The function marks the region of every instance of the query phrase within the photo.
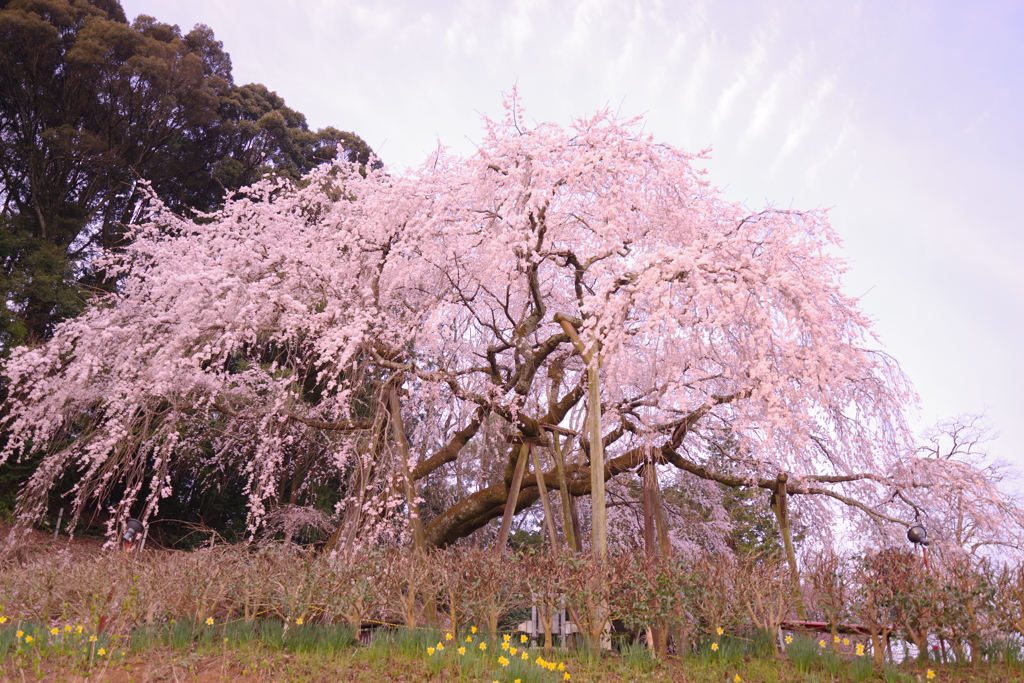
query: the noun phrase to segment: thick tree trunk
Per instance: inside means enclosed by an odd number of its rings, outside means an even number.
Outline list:
[[[502,515],[509,499],[510,488],[502,481],[476,492],[439,514],[426,528],[427,545],[446,546],[482,527],[491,520]],[[589,495],[591,488],[591,468],[584,465],[572,464],[565,467],[568,492],[573,496]],[[642,462],[643,450],[637,447],[607,462],[605,468],[605,479],[609,478],[636,467]],[[521,511],[538,502],[539,491],[535,482],[525,480],[514,505],[514,513]],[[558,486],[558,472],[553,470],[543,473],[545,484],[550,487]]]

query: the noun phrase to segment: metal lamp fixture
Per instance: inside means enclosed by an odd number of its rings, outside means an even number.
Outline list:
[[[141,538],[142,533],[144,529],[143,524],[138,520],[134,518],[129,518],[126,522],[126,527],[122,539],[125,545],[126,549],[130,549],[135,541]]]
[[[924,526],[920,524],[914,524],[907,530],[907,537],[910,542],[916,545],[927,546],[929,543],[926,530]]]

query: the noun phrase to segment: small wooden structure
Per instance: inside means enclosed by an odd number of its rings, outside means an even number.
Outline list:
[[[559,641],[554,646],[561,648],[569,648],[573,635],[580,633],[580,630],[572,620],[567,607],[562,607],[554,613],[552,623],[552,635],[559,637]],[[530,620],[519,623],[516,628],[516,632],[523,633],[540,643],[544,635],[543,627],[539,617],[538,608],[535,604],[531,609],[531,616]],[[611,625],[607,624],[602,634],[601,641],[601,649],[610,651],[612,647],[611,634]]]
[[[783,630],[796,632],[801,631],[819,633],[832,633],[833,626],[830,622],[818,621],[796,620],[787,620],[780,623],[780,628]],[[871,636],[871,632],[867,627],[855,624],[837,624],[835,627],[835,633]]]
[[[572,634],[580,632],[578,627],[572,622],[567,609],[563,607],[554,612],[552,624],[552,635],[560,637],[557,647],[565,648],[569,646],[569,639]],[[538,608],[535,604],[531,609],[531,616],[530,620],[522,622],[516,627],[516,631],[525,634],[535,640],[540,640],[544,635]]]

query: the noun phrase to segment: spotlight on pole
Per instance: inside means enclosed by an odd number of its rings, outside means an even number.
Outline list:
[[[133,547],[134,543],[141,539],[144,528],[142,523],[138,520],[134,518],[129,518],[126,522],[124,533],[122,537],[123,545],[125,550],[129,550]]]
[[[907,537],[910,542],[916,545],[927,546],[929,543],[926,530],[924,526],[920,524],[914,524],[907,530]]]

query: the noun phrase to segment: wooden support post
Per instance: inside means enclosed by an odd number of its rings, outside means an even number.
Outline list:
[[[671,557],[671,544],[668,536],[667,525],[657,476],[657,472],[653,449],[649,449],[642,469],[643,483],[644,529],[646,555],[649,564],[655,563],[660,556],[663,562]],[[669,629],[666,620],[658,618],[651,626],[651,638],[655,655],[659,657],[667,657]]]
[[[654,495],[654,516],[661,553],[662,558],[666,560],[672,557],[672,548],[667,521],[666,513],[657,473],[657,459],[652,457],[652,465],[650,473],[652,490]]]
[[[554,318],[561,326],[587,365],[588,381],[588,427],[590,446],[591,489],[592,511],[592,549],[596,558],[602,561],[607,560],[607,527],[604,454],[600,422],[600,389],[599,384],[600,350],[596,342],[593,350],[587,350],[570,319],[558,312]]]
[[[581,548],[578,536],[578,529],[575,511],[575,502],[569,491],[565,473],[565,462],[558,434],[553,431],[552,436],[554,443],[554,455],[559,483],[560,497],[562,505],[564,531],[568,547],[575,553],[580,552]],[[572,443],[571,438],[566,441],[566,445]]]
[[[645,552],[648,563],[652,564],[658,557],[657,532],[655,517],[654,487],[656,483],[653,473],[653,464],[649,454],[642,468],[642,488],[643,510],[644,542]]]
[[[555,526],[554,521],[553,513],[548,495],[547,488],[544,480],[543,471],[537,450],[532,444],[528,444],[528,448],[532,461],[539,493],[544,513],[544,520],[551,548],[556,553],[560,545]]]
[[[600,420],[599,367],[598,353],[593,355],[588,364],[588,415],[590,446],[592,511],[592,546],[595,557],[603,562],[607,559],[607,529],[604,456]]]
[[[790,571],[793,595],[799,619],[806,620],[806,613],[802,598],[802,593],[800,587],[800,577],[795,555],[788,512],[787,487],[788,474],[784,473],[778,473],[776,483],[771,499],[771,506],[778,522]]]
[[[409,465],[410,453],[410,448],[402,422],[396,389],[391,389],[389,393],[390,420],[393,436],[399,448],[399,456],[410,523],[412,528],[415,551],[421,554],[425,553],[425,532],[416,501],[415,486]]]
[[[519,493],[524,475],[527,462],[527,454],[528,444],[523,443],[519,450],[516,466],[508,495],[496,544],[498,554],[504,553],[506,548],[512,520],[514,515]]]

